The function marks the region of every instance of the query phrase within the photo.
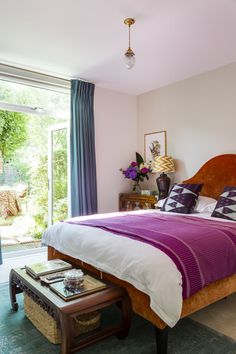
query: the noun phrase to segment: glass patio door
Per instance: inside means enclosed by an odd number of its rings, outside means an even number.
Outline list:
[[[48,225],[51,225],[56,222],[67,218],[70,214],[70,169],[69,146],[69,124],[64,123],[62,124],[55,125],[49,128],[48,137],[48,187],[49,191],[48,196]]]

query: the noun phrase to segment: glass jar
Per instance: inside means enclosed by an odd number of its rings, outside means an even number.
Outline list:
[[[133,193],[137,193],[140,194],[141,192],[141,187],[139,181],[133,181],[133,185],[132,190]]]
[[[63,282],[66,288],[71,290],[75,290],[83,286],[84,278],[84,274],[81,269],[75,269],[65,273],[65,277]]]

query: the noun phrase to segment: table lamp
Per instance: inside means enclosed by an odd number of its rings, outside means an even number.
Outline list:
[[[175,168],[173,158],[169,156],[163,155],[165,156],[156,156],[153,161],[152,164],[152,172],[157,173],[157,172],[161,172],[161,174],[156,180],[158,190],[159,194],[159,200],[167,197],[170,185],[170,179],[167,175],[166,173],[171,173],[175,172]]]

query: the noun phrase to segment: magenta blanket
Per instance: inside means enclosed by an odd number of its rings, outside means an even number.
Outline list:
[[[219,280],[236,273],[236,223],[224,222],[193,217],[176,216],[156,213],[149,213],[140,215],[130,214],[101,219],[91,219],[84,221],[68,221],[69,223],[96,227],[115,233],[116,235],[125,236],[143,242],[150,244],[167,254],[174,262],[182,275],[183,285],[183,298],[189,297],[210,283]]]

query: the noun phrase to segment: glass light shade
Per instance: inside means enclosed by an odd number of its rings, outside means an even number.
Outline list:
[[[124,56],[124,59],[126,67],[128,70],[132,69],[135,63],[135,55],[134,53],[130,53],[126,52]]]

